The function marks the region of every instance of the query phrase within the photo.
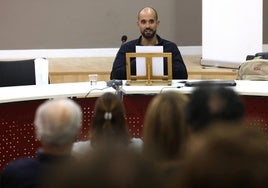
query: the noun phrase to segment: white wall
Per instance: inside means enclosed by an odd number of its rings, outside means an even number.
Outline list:
[[[254,54],[263,50],[263,0],[203,0],[202,12],[203,16],[202,29],[202,65],[210,65],[232,67],[238,67],[245,59],[248,54]]]

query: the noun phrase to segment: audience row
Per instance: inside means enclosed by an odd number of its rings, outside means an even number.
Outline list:
[[[242,99],[230,88],[209,85],[196,88],[191,95],[188,95],[173,91],[166,91],[155,96],[149,105],[145,115],[142,138],[131,138],[128,132],[125,116],[125,110],[122,100],[116,95],[112,93],[106,93],[97,99],[95,106],[91,129],[87,141],[76,141],[82,122],[82,110],[72,99],[60,99],[48,100],[37,109],[35,120],[35,127],[37,138],[42,143],[35,158],[19,159],[9,163],[4,169],[1,176],[1,187],[5,188],[10,187],[53,187],[79,187],[179,187],[187,188],[208,187],[264,187],[268,185],[268,158],[267,137],[263,132],[255,127],[250,127],[244,116],[244,105]]]

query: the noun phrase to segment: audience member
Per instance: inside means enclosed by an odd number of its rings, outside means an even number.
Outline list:
[[[189,143],[188,149],[186,151],[185,162],[181,171],[179,184],[177,184],[177,187],[190,188],[203,188],[201,187],[210,188],[236,188],[240,187],[247,188],[265,188],[268,184],[268,157],[267,138],[262,131],[256,128],[241,126],[234,126],[232,127],[224,125],[219,126],[214,126],[207,130],[202,132],[194,137]]]
[[[113,67],[111,72],[110,79],[119,79],[126,80],[126,53],[131,53],[136,52],[136,46],[163,46],[163,52],[168,52],[172,53],[172,73],[173,79],[187,79],[188,75],[187,70],[180,52],[176,44],[170,41],[166,40],[162,38],[156,34],[158,26],[160,22],[158,19],[158,15],[157,11],[153,8],[149,7],[146,7],[139,11],[138,16],[137,24],[141,32],[141,36],[137,39],[122,44],[119,50],[113,63]],[[136,74],[136,67],[135,58],[131,60],[131,74],[134,75]],[[164,74],[167,75],[167,63],[165,60],[164,67]]]
[[[244,104],[242,100],[238,94],[234,90],[230,88],[218,86],[211,84],[213,85],[201,86],[195,89],[191,95],[190,100],[187,107],[186,114],[186,119],[187,123],[191,128],[192,131],[195,132],[203,130],[210,126],[211,123],[218,121],[222,121],[229,122],[225,124],[234,125],[239,123],[239,122],[244,120]]]
[[[153,164],[145,159],[139,154],[130,150],[126,150],[121,148],[110,149],[112,148],[107,148],[103,150],[95,150],[90,153],[87,157],[80,160],[73,164],[64,165],[58,169],[53,172],[54,176],[50,177],[44,183],[43,188],[56,188],[60,187],[69,188],[108,188],[129,188],[133,187],[138,188],[153,187],[157,187],[159,188],[164,187],[160,177],[159,169]]]
[[[52,100],[48,100],[39,106],[36,112],[34,124],[37,138],[40,142],[41,146],[37,152],[36,158],[21,158],[9,163],[4,169],[2,175],[1,187],[3,188],[38,187],[41,179],[44,174],[62,162],[72,160],[71,151],[73,142],[75,141],[80,129],[82,120],[82,113],[80,107],[75,102],[70,99],[56,99]]]
[[[125,114],[124,107],[123,103],[119,96],[112,93],[105,93],[97,99],[95,106],[92,124],[92,127],[89,134],[89,141],[84,141],[76,142],[73,146],[73,154],[78,157],[91,150],[100,147],[104,144],[104,145],[108,145],[114,147],[125,147],[130,148],[137,151],[141,150],[143,143],[141,139],[137,138],[133,138],[131,139],[129,135],[125,118]]]
[[[188,97],[185,95],[177,92],[171,91],[166,91],[168,92],[161,93],[155,96],[149,105],[146,113],[145,118],[143,132],[143,139],[144,143],[143,152],[144,156],[150,160],[154,161],[161,169],[163,173],[163,178],[166,183],[166,187],[170,187],[169,182],[171,182],[173,178],[178,178],[176,177],[179,172],[180,164],[182,160],[181,155],[182,157],[183,150],[187,136],[187,127],[185,123],[184,111],[188,101]]]
[[[185,140],[187,136],[187,132],[185,122],[184,113],[186,105],[188,101],[188,97],[185,95],[177,92],[169,91],[167,92],[161,93],[155,96],[149,105],[145,116],[143,134],[144,145],[143,150],[144,154],[150,156],[150,158],[161,161],[177,159],[180,155],[181,150]]]

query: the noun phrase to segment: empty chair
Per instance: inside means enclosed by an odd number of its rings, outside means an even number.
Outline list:
[[[44,83],[48,84],[48,62],[46,59],[42,58],[38,58],[36,59],[19,60],[5,61],[0,61],[0,87],[14,86],[29,85],[38,85]]]

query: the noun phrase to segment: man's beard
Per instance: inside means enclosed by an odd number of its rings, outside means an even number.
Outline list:
[[[155,36],[156,32],[156,29],[155,31],[151,30],[149,31],[153,31],[151,33],[147,33],[145,29],[142,33],[141,31],[142,36],[147,39],[151,39]]]

